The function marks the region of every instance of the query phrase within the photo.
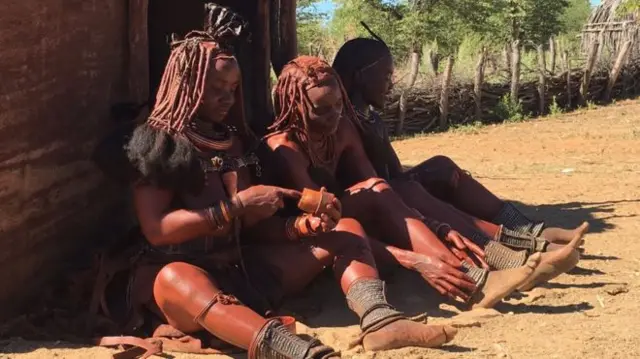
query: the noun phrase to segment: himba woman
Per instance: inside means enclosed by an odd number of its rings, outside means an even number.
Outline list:
[[[499,199],[447,157],[436,156],[405,172],[392,146],[381,118],[371,107],[381,108],[392,85],[393,61],[390,51],[386,44],[363,24],[376,39],[359,38],[351,40],[343,45],[336,56],[333,66],[341,78],[358,116],[360,133],[367,155],[379,176],[392,182],[407,204],[419,210],[424,215],[429,216],[448,224],[441,223],[445,232],[452,227],[481,246],[496,245],[490,238],[516,250],[539,251],[561,250],[556,253],[545,253],[542,257],[542,265],[537,269],[545,275],[534,276],[519,289],[529,289],[536,284],[550,279],[573,268],[580,258],[577,249],[589,227],[586,222],[575,230],[545,227],[544,222],[531,221],[512,205]],[[456,207],[448,207],[442,200]]]
[[[155,105],[147,121],[137,127],[128,145],[128,155],[137,175],[133,185],[134,206],[144,239],[143,249],[137,257],[128,287],[127,300],[132,308],[143,308],[145,325],[154,318],[182,333],[207,332],[235,346],[249,350],[249,358],[331,358],[340,356],[317,340],[304,339],[293,334],[279,320],[267,318],[284,296],[302,289],[327,267],[331,267],[345,294],[350,308],[359,316],[363,332],[361,339],[365,349],[380,350],[411,346],[434,347],[450,341],[457,331],[448,326],[429,326],[409,321],[387,302],[364,231],[356,220],[326,215],[340,209],[339,201],[330,201],[320,216],[301,214],[288,218],[275,215],[287,198],[298,199],[301,192],[251,183],[262,170],[259,159],[251,153],[255,141],[244,123],[240,69],[229,45],[243,29],[245,23],[225,8],[209,4],[207,32],[191,32],[183,40],[175,42],[159,88]]]
[[[283,175],[281,179],[287,186],[298,189],[327,187],[333,193],[345,194],[341,198],[344,217],[357,218],[371,234],[389,244],[373,240],[369,241],[378,262],[397,264],[420,273],[424,279],[442,294],[463,299],[475,307],[491,307],[527,280],[539,263],[540,255],[536,253],[508,269],[490,272],[486,269],[477,267],[472,259],[465,255],[462,261],[441,242],[427,226],[419,213],[405,205],[386,181],[377,176],[362,147],[356,126],[357,120],[337,74],[326,62],[314,57],[302,56],[290,62],[283,70],[278,80],[275,91],[276,119],[265,139]],[[498,253],[495,260],[513,264],[515,258],[509,257],[510,253]]]
[[[510,203],[501,200],[473,178],[468,172],[463,170],[449,158],[444,156],[436,156],[405,172],[396,154],[391,145],[384,126],[378,114],[370,108],[383,108],[387,94],[391,89],[394,69],[392,55],[385,42],[367,28],[375,39],[363,38],[352,39],[343,45],[336,56],[333,66],[340,76],[366,133],[363,139],[368,153],[378,173],[385,178],[410,178],[419,182],[435,196],[480,219],[505,226],[518,234],[529,234],[535,237],[542,237],[551,242],[568,243],[578,234],[583,235],[589,229],[586,223],[574,230],[546,227],[544,222],[531,220]]]

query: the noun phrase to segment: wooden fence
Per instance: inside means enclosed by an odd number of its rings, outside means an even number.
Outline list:
[[[439,77],[437,83],[427,88],[401,89],[392,94],[388,105],[384,110],[382,116],[389,128],[391,134],[398,136],[406,134],[444,130],[450,126],[476,122],[491,123],[499,122],[506,119],[499,109],[510,101],[513,109],[519,106],[522,114],[534,117],[547,114],[552,106],[567,110],[575,109],[590,102],[605,103],[617,98],[628,98],[640,94],[640,58],[628,60],[631,43],[624,43],[609,69],[594,70],[599,54],[597,42],[590,48],[585,65],[581,68],[572,68],[568,52],[561,54],[562,72],[554,74],[556,58],[555,51],[551,55],[551,66],[547,67],[545,51],[542,46],[538,47],[538,80],[520,82],[520,46],[517,42],[512,44],[513,52],[510,67],[512,78],[510,83],[498,84],[484,83],[484,70],[487,56],[485,50],[479,55],[474,83],[452,84],[451,75],[454,62],[452,58],[448,58],[447,68]]]

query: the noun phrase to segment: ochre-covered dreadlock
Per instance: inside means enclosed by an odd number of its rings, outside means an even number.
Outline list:
[[[307,153],[314,167],[326,167],[335,162],[337,156],[335,143],[337,138],[335,134],[323,134],[317,139],[311,140],[309,134],[309,115],[312,108],[312,104],[308,95],[308,88],[319,85],[332,78],[339,84],[344,106],[342,116],[359,126],[356,115],[338,75],[328,63],[316,57],[308,56],[300,56],[290,62],[284,67],[276,85],[274,103],[276,118],[275,122],[268,128],[269,136],[285,132],[291,133],[295,139]]]
[[[235,36],[240,36],[245,24],[236,14],[225,8],[212,4],[206,8],[205,31],[195,31],[186,35],[184,39],[173,42],[171,53],[160,84],[153,109],[146,122],[137,127],[126,147],[127,156],[137,175],[135,181],[152,184],[162,188],[199,193],[204,183],[204,173],[201,167],[199,155],[193,142],[195,127],[189,125],[195,120],[204,95],[205,85],[216,60],[234,58],[231,43]],[[244,141],[253,139],[245,121],[241,84],[235,91],[235,100],[225,120],[225,124],[235,127]],[[220,144],[216,140],[207,142]],[[226,147],[228,141],[222,141]]]
[[[202,100],[207,73],[213,60],[234,58],[230,51],[223,49],[209,33],[197,31],[189,33],[184,40],[174,42],[172,51],[167,63],[156,98],[156,102],[152,112],[148,119],[148,124],[153,127],[164,130],[172,134],[183,132],[185,128],[194,118]]]

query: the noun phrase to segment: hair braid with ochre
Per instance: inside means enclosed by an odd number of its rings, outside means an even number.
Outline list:
[[[171,42],[172,49],[156,97],[156,101],[152,111],[146,122],[136,128],[127,146],[127,157],[137,173],[137,181],[175,190],[185,190],[198,194],[204,183],[204,173],[201,167],[197,151],[186,135],[189,125],[195,118],[203,99],[207,79],[217,59],[234,59],[230,41],[241,34],[245,24],[241,18],[227,8],[212,4],[206,8],[205,31],[193,31],[186,35],[184,39]],[[236,89],[234,103],[225,120],[225,124],[235,126],[243,139],[251,139],[252,135],[246,125],[244,116],[241,84]]]
[[[182,133],[185,127],[195,116],[203,97],[206,76],[213,60],[222,59],[234,59],[233,55],[229,51],[225,51],[210,35],[204,32],[190,32],[184,40],[174,42],[172,51],[166,66],[158,91],[154,108],[148,119],[148,124],[153,127],[164,130],[172,134]]]
[[[325,134],[311,143],[309,132],[309,115],[312,109],[312,104],[308,94],[308,88],[324,83],[329,77],[335,79],[339,85],[343,102],[343,111],[342,115],[355,124],[359,125],[354,111],[339,76],[329,64],[319,58],[310,56],[300,56],[287,64],[279,77],[275,89],[274,104],[276,119],[273,124],[267,129],[271,135],[286,132],[291,133],[307,154],[314,167],[325,167],[333,163],[338,155],[336,151],[336,134]]]

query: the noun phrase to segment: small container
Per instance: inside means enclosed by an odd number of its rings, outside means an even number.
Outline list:
[[[302,191],[302,195],[298,203],[298,208],[307,213],[316,215],[320,209],[325,199],[324,192],[322,191],[317,191],[306,188]]]

